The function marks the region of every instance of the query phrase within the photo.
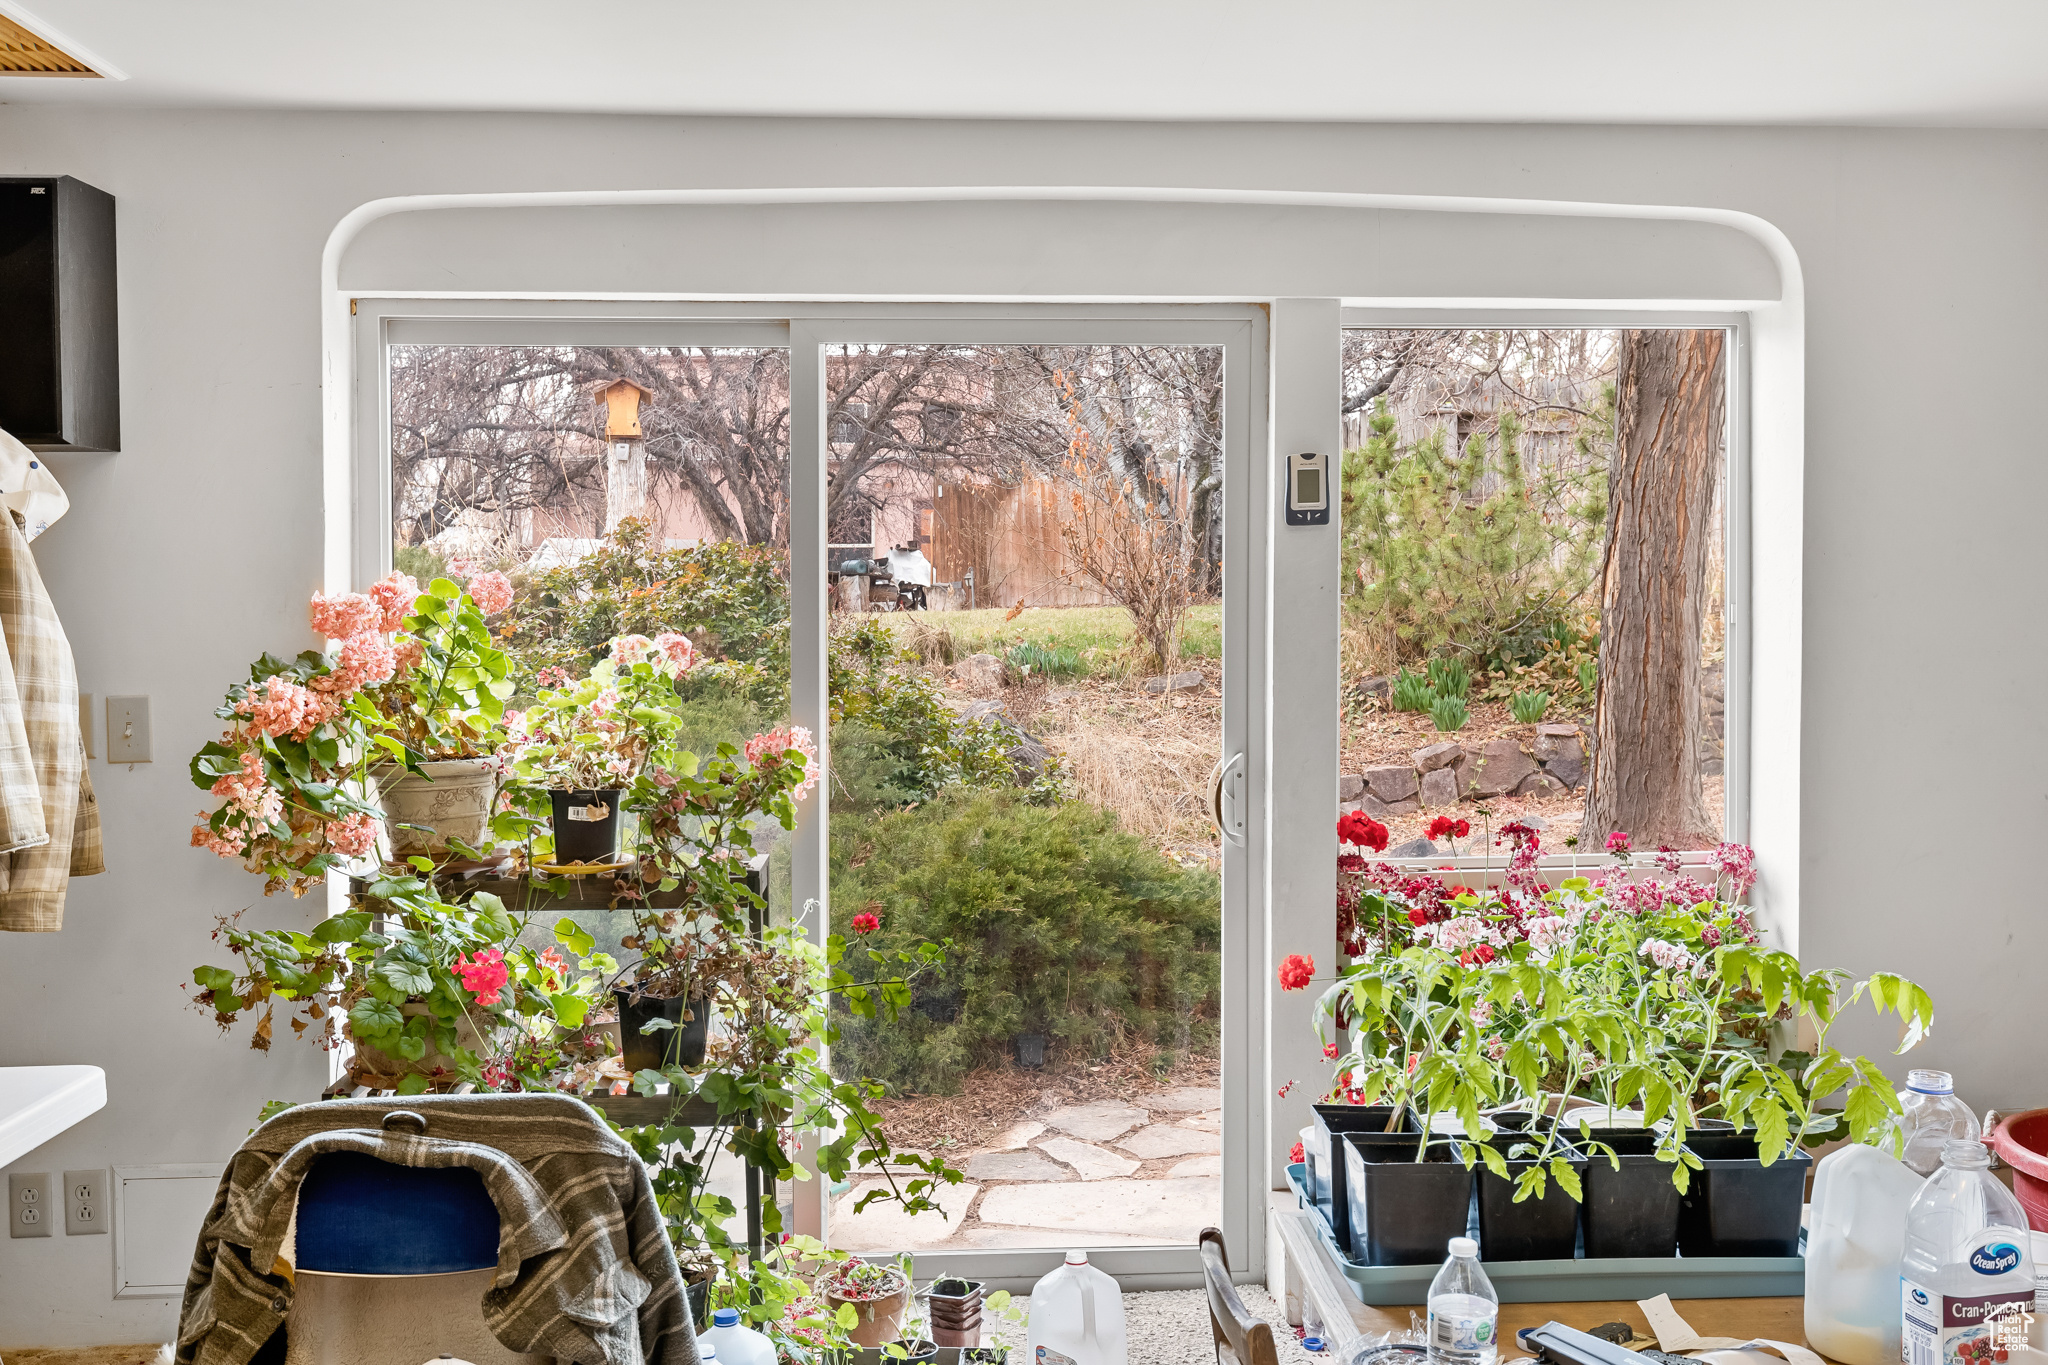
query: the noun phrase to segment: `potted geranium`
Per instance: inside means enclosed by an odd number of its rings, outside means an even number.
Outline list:
[[[372,772],[397,854],[442,854],[452,847],[476,852],[487,844],[501,768],[497,758],[505,701],[513,695],[512,663],[495,642],[486,620],[510,606],[514,590],[505,575],[491,570],[471,577],[466,590],[451,579],[436,578],[423,594],[409,575],[395,574],[372,587],[367,595],[344,594],[332,599],[331,612],[351,625],[365,623],[374,612],[379,629],[395,632],[391,645],[398,666],[388,679],[370,697],[384,724],[372,738],[389,759]]]
[[[535,705],[511,717],[503,755],[513,777],[528,793],[545,795],[551,826],[551,866],[603,867],[617,864],[622,791],[634,781],[651,753],[676,731],[674,680],[695,664],[695,652],[681,634],[666,634],[655,639],[635,635],[615,639],[588,677],[542,692]]]
[[[851,1344],[863,1347],[883,1347],[900,1339],[913,1288],[908,1273],[899,1265],[848,1258],[837,1263],[819,1277],[816,1287],[818,1294],[843,1327]]]
[[[321,882],[328,871],[356,863],[375,848],[379,808],[364,789],[363,775],[383,720],[375,704],[376,689],[392,678],[402,663],[383,633],[390,612],[369,596],[313,597],[309,613],[315,629],[339,645],[333,654],[307,650],[289,661],[266,653],[250,669],[248,682],[232,685],[215,715],[227,724],[219,740],[204,745],[189,765],[194,784],[225,801],[191,830],[191,844],[242,862],[248,870],[266,877],[265,894],[287,889],[297,896]]]
[[[537,952],[519,940],[527,925],[488,893],[461,904],[446,903],[421,877],[387,875],[369,883],[363,904],[320,922],[310,933],[246,929],[235,919],[222,918],[214,935],[241,961],[237,967],[201,966],[193,972],[198,1001],[226,1031],[243,1014],[261,1010],[251,1043],[260,1050],[270,1047],[278,1002],[293,1033],[310,1034],[324,1049],[352,1043],[351,1079],[406,1094],[449,1089],[465,1080],[488,1090],[552,1088],[580,1067],[593,1065],[607,1050],[582,1026],[602,981],[617,965],[601,953],[570,959],[553,947]]]

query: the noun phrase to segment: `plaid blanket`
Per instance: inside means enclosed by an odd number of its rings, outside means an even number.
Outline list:
[[[500,1214],[499,1267],[482,1303],[485,1321],[499,1341],[512,1351],[550,1354],[577,1365],[699,1365],[688,1302],[644,1165],[585,1104],[567,1095],[522,1094],[335,1100],[299,1106],[275,1117],[252,1134],[227,1167],[200,1235],[182,1306],[176,1356],[179,1365],[245,1365],[287,1320],[293,1296],[292,1270],[280,1258],[305,1174],[321,1154],[347,1151],[412,1166],[465,1166],[477,1170]],[[404,1114],[425,1119],[424,1135]]]
[[[0,930],[51,932],[61,929],[68,878],[103,871],[99,817],[86,769],[78,711],[79,700],[73,655],[26,540],[12,512],[0,518],[0,628],[5,638],[5,668],[0,670]]]

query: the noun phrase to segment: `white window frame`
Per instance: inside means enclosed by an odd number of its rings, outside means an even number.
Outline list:
[[[1222,346],[1225,358],[1224,753],[1244,757],[1244,844],[1224,846],[1220,1046],[1224,1076],[1223,1201],[1219,1225],[1239,1255],[1238,1278],[1263,1275],[1269,1154],[1264,1107],[1251,1099],[1268,1079],[1264,925],[1268,797],[1269,622],[1271,496],[1269,418],[1269,311],[1259,304],[763,303],[621,300],[535,300],[365,296],[352,299],[354,369],[350,563],[357,588],[388,574],[391,554],[390,435],[387,347],[404,344],[487,344],[787,346],[790,356],[792,719],[822,735],[826,728],[825,482],[829,456],[824,407],[825,347],[844,344],[1173,344]],[[1058,1264],[1070,1243],[1026,1250],[986,1249],[920,1253],[918,1274],[961,1274],[1021,1289]],[[1191,1245],[1088,1247],[1091,1260],[1129,1289],[1188,1287],[1200,1283],[1199,1251]],[[821,804],[806,802],[795,835],[792,895],[796,905],[826,898],[827,831]],[[798,1182],[795,1229],[826,1234],[826,1181]],[[811,920],[821,938],[826,916]]]
[[[1339,315],[1343,329],[1721,329],[1730,335],[1724,371],[1727,388],[1725,408],[1726,634],[1723,837],[1730,843],[1750,843],[1751,590],[1751,509],[1750,316],[1747,312],[1595,309],[1536,309],[1404,306],[1400,307],[1345,307]],[[1389,860],[1395,865],[1423,872],[1452,867],[1466,884],[1498,882],[1507,861],[1505,854]],[[1579,849],[1575,858],[1555,851],[1539,859],[1539,868],[1552,873],[1613,866],[1600,850]],[[1687,868],[1710,868],[1709,850],[1685,850],[1680,857]]]

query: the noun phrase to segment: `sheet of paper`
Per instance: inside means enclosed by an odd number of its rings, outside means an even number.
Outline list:
[[[1651,1332],[1657,1339],[1660,1349],[1673,1354],[1709,1350],[1738,1348],[1746,1344],[1742,1339],[1723,1337],[1702,1337],[1679,1315],[1667,1293],[1651,1299],[1637,1302],[1644,1314]],[[1819,1361],[1808,1353],[1809,1361],[1796,1361],[1794,1365],[1820,1365]]]

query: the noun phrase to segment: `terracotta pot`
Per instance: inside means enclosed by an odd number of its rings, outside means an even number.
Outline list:
[[[1985,1142],[2013,1171],[2012,1187],[2033,1230],[2048,1232],[2048,1108],[2037,1108],[1999,1117],[1986,1135]]]
[[[452,1083],[459,1079],[455,1060],[435,1048],[430,1039],[428,1051],[418,1062],[389,1055],[355,1038],[351,1027],[348,1032],[355,1048],[355,1056],[350,1067],[352,1076],[384,1078],[395,1078],[416,1073]],[[486,1047],[466,1012],[454,1024],[457,1045],[481,1057]],[[400,1007],[402,1015],[408,1020],[430,1014],[430,1008],[425,1002],[408,1002]]]
[[[499,777],[494,758],[462,758],[424,761],[421,765],[425,778],[393,765],[380,765],[371,772],[376,784],[376,800],[383,810],[394,855],[440,852],[452,837],[479,849],[485,844]]]
[[[860,1318],[848,1335],[854,1345],[864,1347],[880,1347],[901,1337],[911,1295],[911,1285],[897,1272],[893,1272],[900,1286],[890,1294],[879,1298],[862,1300],[844,1299],[829,1289],[822,1293],[829,1312],[835,1313],[842,1303],[851,1304]]]

